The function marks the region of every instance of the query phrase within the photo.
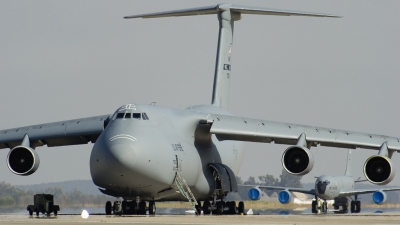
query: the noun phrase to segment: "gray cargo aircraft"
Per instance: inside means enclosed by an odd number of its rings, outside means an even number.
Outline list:
[[[120,107],[113,114],[10,129],[0,131],[0,148],[9,148],[7,164],[12,173],[24,176],[34,173],[39,168],[39,157],[34,148],[47,145],[49,147],[94,143],[90,158],[90,170],[93,181],[104,194],[117,197],[113,207],[110,201],[106,203],[106,214],[117,213],[155,214],[155,201],[179,201],[188,200],[197,211],[203,210],[204,214],[231,212],[244,213],[244,206],[241,201],[236,211],[236,203],[231,202],[225,208],[223,199],[229,191],[238,191],[235,176],[238,172],[243,159],[245,141],[292,145],[283,152],[282,165],[290,174],[303,175],[311,171],[314,161],[309,147],[318,145],[345,148],[362,148],[379,150],[378,154],[371,156],[365,163],[364,172],[368,180],[375,184],[387,184],[395,177],[391,159],[393,151],[400,151],[400,142],[398,138],[332,129],[254,119],[233,116],[228,110],[229,86],[232,70],[231,64],[234,22],[239,21],[244,14],[288,16],[338,17],[334,15],[270,9],[229,4],[219,4],[214,6],[128,16],[124,18],[151,18],[216,14],[219,21],[219,32],[212,101],[212,105],[199,105],[184,109],[175,109],[153,105],[127,104]],[[202,207],[198,201],[204,201]]]
[[[358,195],[363,194],[374,193],[372,197],[373,201],[378,205],[386,202],[387,198],[385,191],[395,191],[400,190],[400,188],[383,188],[361,189],[354,189],[355,182],[362,182],[367,180],[354,180],[351,175],[351,150],[349,150],[346,170],[344,175],[324,175],[317,177],[315,184],[315,189],[294,188],[288,187],[264,186],[257,186],[249,190],[248,195],[251,200],[259,200],[261,196],[261,189],[277,190],[281,190],[278,195],[278,199],[283,205],[291,202],[292,197],[291,192],[299,192],[315,196],[315,200],[312,201],[312,213],[327,213],[327,200],[334,200],[334,212],[343,213],[348,213],[348,197],[353,196],[355,197],[351,202],[351,207],[350,209],[351,213],[359,213],[361,210],[361,204],[358,199]],[[252,186],[250,185],[240,185],[243,186]]]

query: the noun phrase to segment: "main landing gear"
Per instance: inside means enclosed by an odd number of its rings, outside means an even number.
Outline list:
[[[198,206],[196,207],[196,211],[197,215],[200,215],[202,209],[204,215],[211,215],[209,214],[216,215],[237,215],[235,214],[244,215],[245,213],[245,209],[244,204],[241,200],[237,206],[235,201],[225,201],[227,202],[220,200],[222,201],[213,201],[212,203],[209,201],[204,201],[203,206],[202,208],[200,203],[201,202],[198,202]]]
[[[326,214],[327,212],[327,202],[324,200],[322,200],[316,196],[315,199],[317,199],[312,201],[312,205],[311,209],[312,213],[319,214]]]
[[[105,211],[106,215],[113,215],[111,214],[118,215],[146,215],[148,211],[149,216],[150,215],[155,215],[156,211],[156,206],[154,201],[150,201],[148,202],[148,206],[146,206],[146,201],[140,200],[141,199],[136,199],[136,201],[128,201],[124,200],[122,201],[118,199],[113,204],[109,201],[108,200],[105,206]]]
[[[333,203],[334,209],[334,213],[339,214],[343,214],[348,212],[348,198],[346,197],[336,197],[338,198],[334,198],[334,205]]]
[[[357,200],[357,196],[358,197],[356,194],[354,200],[351,201],[351,210],[350,208],[351,213],[360,213],[361,209],[361,204],[359,200]]]

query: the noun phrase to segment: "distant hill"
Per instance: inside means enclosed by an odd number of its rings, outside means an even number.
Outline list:
[[[102,194],[98,189],[98,187],[94,184],[92,180],[72,180],[74,181],[55,182],[38,184],[28,185],[15,185],[18,189],[25,190],[31,189],[34,193],[41,193],[48,187],[61,187],[64,193],[69,192],[73,192],[75,188],[80,191],[84,194],[89,195],[97,195]]]

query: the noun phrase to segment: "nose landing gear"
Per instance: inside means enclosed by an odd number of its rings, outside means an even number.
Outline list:
[[[312,201],[312,205],[311,212],[317,214],[326,214],[327,212],[327,202],[324,200],[322,200],[316,196],[315,199],[317,199]]]

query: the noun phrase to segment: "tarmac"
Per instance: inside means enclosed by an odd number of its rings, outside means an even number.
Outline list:
[[[241,216],[237,215],[215,216],[174,215],[146,216],[121,216],[90,215],[88,219],[84,219],[79,215],[61,215],[49,217],[44,216],[34,217],[30,217],[27,215],[0,215],[0,224],[3,225],[27,224],[31,225],[40,224],[53,224],[57,225],[78,224],[136,224],[167,225],[173,224],[184,225],[203,225],[224,224],[228,225],[251,224],[276,224],[299,225],[330,224],[338,224],[345,225],[360,224],[364,225],[369,224],[379,225],[392,224],[400,224],[400,213],[370,214],[364,214],[346,214],[342,215],[336,214],[314,215],[310,214],[302,215],[251,215]]]

